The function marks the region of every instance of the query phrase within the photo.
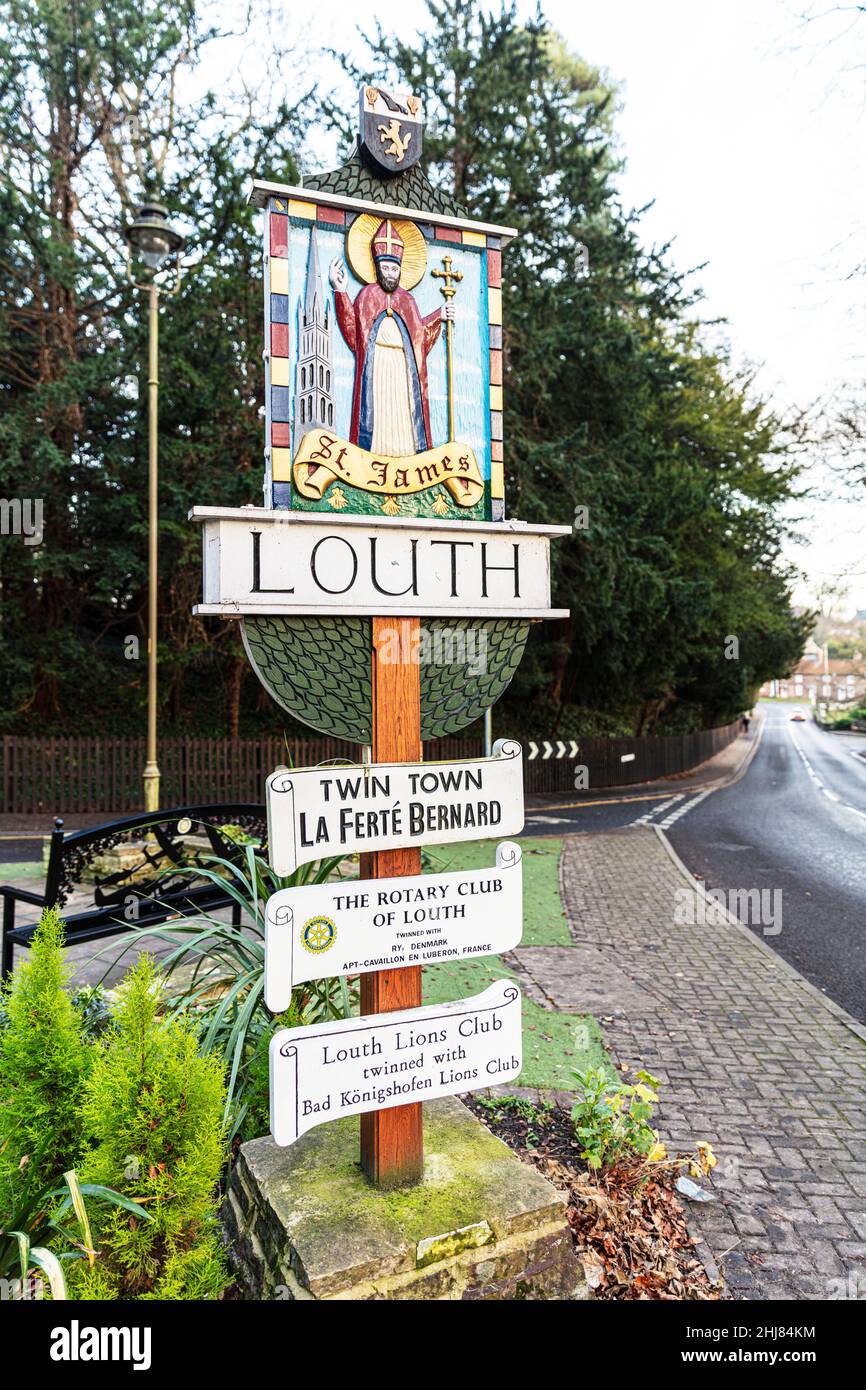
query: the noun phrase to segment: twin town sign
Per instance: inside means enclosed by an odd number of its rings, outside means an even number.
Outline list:
[[[520,832],[524,824],[522,749],[513,739],[497,741],[492,758],[472,761],[299,769],[278,768],[267,780],[268,831],[272,866],[279,875],[290,875],[301,864],[337,854],[452,843]]]

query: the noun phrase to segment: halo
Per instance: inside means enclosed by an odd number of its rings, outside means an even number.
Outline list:
[[[352,270],[359,280],[369,284],[377,279],[372,253],[372,240],[384,218],[379,214],[362,213],[355,220],[348,232],[346,242],[346,255]],[[427,260],[426,241],[417,224],[408,220],[391,218],[391,222],[404,242],[404,251],[401,265],[400,286],[408,290],[418,284],[425,272]]]

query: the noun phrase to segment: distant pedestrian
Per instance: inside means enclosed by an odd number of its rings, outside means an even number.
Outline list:
[[[741,720],[742,731],[746,734],[749,732],[750,718],[748,713],[743,713]]]

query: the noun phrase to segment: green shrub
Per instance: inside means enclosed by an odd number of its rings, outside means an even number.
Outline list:
[[[658,1080],[645,1071],[637,1072],[638,1085],[621,1084],[606,1071],[591,1069],[585,1072],[573,1072],[582,1093],[582,1098],[572,1109],[571,1116],[575,1134],[583,1146],[581,1156],[594,1169],[611,1166],[622,1160],[636,1155],[653,1158],[662,1156],[664,1150],[649,1122],[658,1103]]]
[[[67,1299],[67,1290],[64,1268],[73,1260],[87,1260],[92,1266],[96,1261],[87,1202],[96,1203],[102,1202],[124,1208],[142,1221],[150,1221],[149,1213],[129,1199],[100,1185],[81,1185],[74,1170],[64,1173],[64,1186],[35,1190],[33,1185],[9,1214],[9,1229],[0,1229],[0,1279],[11,1292],[12,1299],[31,1299],[43,1296],[40,1286],[47,1279],[52,1299]]]
[[[93,1151],[81,1168],[81,1180],[109,1185],[141,1204],[152,1218],[147,1224],[118,1209],[100,1210],[94,1217],[94,1241],[100,1257],[90,1269],[79,1264],[69,1278],[72,1296],[85,1299],[216,1299],[230,1281],[216,1222],[216,1190],[225,1156],[225,1136],[222,1119],[225,1089],[222,1064],[217,1057],[199,1055],[197,1035],[190,1020],[159,1016],[162,981],[149,957],[143,956],[125,979],[112,1026],[88,1084],[83,1107],[84,1126],[95,1142]]]
[[[84,1086],[93,1062],[94,1050],[85,1037],[82,1021],[67,992],[67,972],[63,958],[64,928],[55,908],[44,910],[27,959],[20,963],[3,995],[6,1024],[0,1033],[0,1226],[7,1228],[11,1213],[20,1207],[28,1192],[53,1187],[65,1171],[76,1167],[84,1150],[79,1112]]]
[[[285,887],[325,883],[348,862],[339,856],[301,865],[290,877],[279,876],[252,844],[245,846],[243,866],[212,855],[209,866],[199,868],[200,875],[220,886],[243,911],[246,919],[241,927],[204,914],[154,927],[140,927],[129,941],[152,936],[174,947],[161,962],[167,983],[166,1010],[179,1018],[193,1013],[200,1028],[201,1050],[221,1057],[227,1078],[225,1116],[230,1136],[253,1137],[268,1128],[268,1087],[261,1070],[267,1068],[267,1049],[276,1024],[264,1001],[264,949],[266,904],[271,895]],[[357,1001],[357,988],[343,977],[314,980],[294,988],[286,1027],[349,1017]]]

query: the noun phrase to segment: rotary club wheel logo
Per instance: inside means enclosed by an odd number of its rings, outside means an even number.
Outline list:
[[[304,925],[301,935],[302,945],[309,951],[316,954],[324,953],[333,945],[337,934],[334,922],[326,916],[321,915],[309,919]]]

